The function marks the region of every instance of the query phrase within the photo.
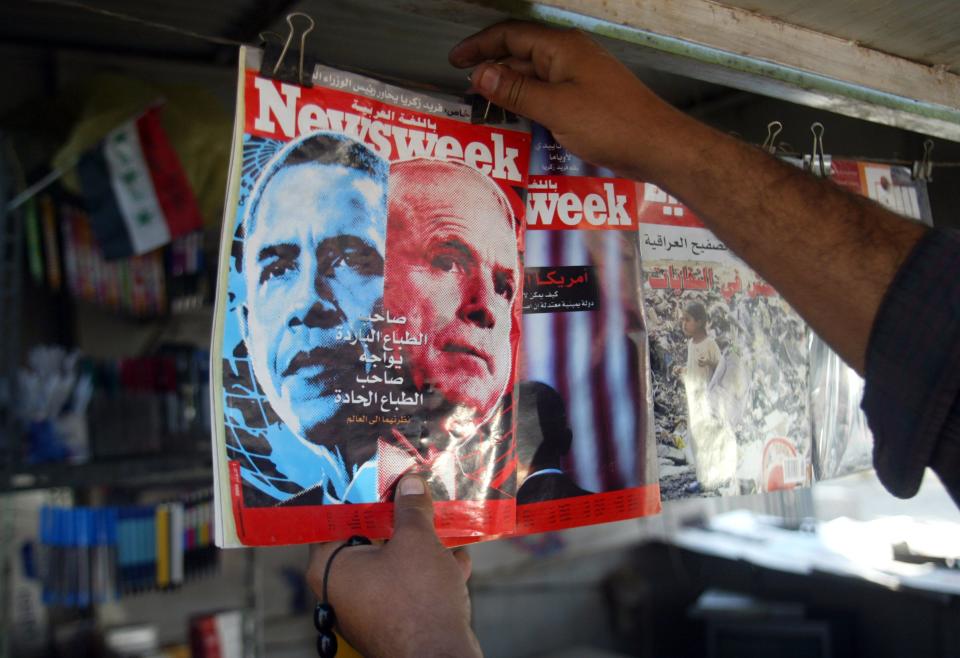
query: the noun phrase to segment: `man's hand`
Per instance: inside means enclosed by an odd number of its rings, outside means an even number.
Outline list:
[[[731,249],[781,293],[825,341],[862,374],[867,344],[877,309],[897,270],[926,229],[899,217],[864,198],[854,196],[827,181],[820,180],[757,149],[694,120],[659,99],[616,60],[583,34],[529,23],[500,23],[464,40],[450,52],[450,62],[459,67],[476,66],[471,83],[490,101],[545,125],[565,148],[593,163],[609,167],[623,177],[656,183],[686,204]]]
[[[328,587],[329,601],[334,608],[340,633],[366,658],[399,658],[429,656],[469,657],[482,655],[470,625],[470,606],[466,583],[470,573],[470,562],[466,551],[451,551],[443,547],[435,532],[433,522],[433,503],[422,479],[416,476],[408,476],[399,483],[395,503],[394,536],[383,545],[349,547],[340,552],[332,565]],[[312,546],[307,579],[318,599],[322,596],[324,566],[339,542]]]
[[[625,177],[648,179],[653,172],[640,170],[637,166],[649,162],[649,158],[639,158],[637,154],[655,148],[652,140],[665,124],[684,119],[680,114],[650,91],[622,64],[579,30],[560,30],[537,24],[510,21],[492,26],[464,40],[449,52],[450,63],[461,68],[476,67],[471,76],[473,87],[496,105],[534,120],[548,128],[564,147],[591,162],[613,169]]]

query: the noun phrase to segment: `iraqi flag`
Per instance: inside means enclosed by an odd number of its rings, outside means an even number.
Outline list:
[[[180,165],[179,158],[169,142],[160,122],[160,107],[152,107],[140,116],[117,127],[94,147],[81,155],[77,166],[85,201],[94,233],[106,259],[116,259],[149,252],[168,243],[174,238],[199,229],[202,223],[202,217],[192,189]]]

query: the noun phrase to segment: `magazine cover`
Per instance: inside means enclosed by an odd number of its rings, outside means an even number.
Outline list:
[[[393,489],[403,473],[425,473],[437,504],[436,526],[441,536],[469,538],[513,531],[515,521],[516,457],[513,428],[522,285],[522,235],[530,140],[528,132],[469,124],[470,108],[324,67],[314,69],[310,87],[282,82],[260,74],[260,50],[242,49],[230,180],[222,240],[211,371],[218,546],[298,543],[342,539],[357,533],[381,539],[391,535]]]
[[[544,127],[534,124],[527,211],[527,223],[517,438],[518,468],[517,535],[620,520],[660,512],[649,378],[646,328],[642,308],[642,279],[638,251],[636,184],[585,162],[565,151]]]
[[[822,480],[839,477],[872,468],[873,438],[860,405],[862,399],[864,380],[812,331],[808,330],[810,352],[809,389],[812,433],[815,447],[813,462],[816,480]],[[932,217],[926,183],[921,180],[913,180],[909,168],[876,163],[833,160],[831,180],[851,191],[868,197],[900,215],[930,225]]]
[[[808,355],[806,324],[779,295],[721,243],[687,208],[653,184],[640,184],[640,235],[643,263],[645,306],[649,325],[657,446],[663,499],[758,493],[809,485],[812,475],[807,383]]]

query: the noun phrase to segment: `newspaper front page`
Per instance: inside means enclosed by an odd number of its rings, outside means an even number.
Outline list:
[[[771,286],[736,257],[681,203],[653,184],[643,183],[640,195],[640,231],[646,313],[649,322],[656,431],[661,490],[665,500],[695,496],[720,496],[759,493],[810,485],[812,450],[807,389],[809,359],[805,323]]]

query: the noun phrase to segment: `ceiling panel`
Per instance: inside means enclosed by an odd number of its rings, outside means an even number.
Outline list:
[[[721,4],[742,8],[789,23],[853,41],[877,50],[929,65],[941,65],[956,73],[960,73],[960,3],[954,0],[725,0]]]
[[[464,10],[464,3],[441,0],[418,0],[405,3],[387,2],[386,7],[404,5],[408,10],[380,9],[372,0],[353,2],[341,0],[221,0],[199,3],[194,0],[143,0],[133,3],[123,0],[88,0],[87,6],[120,12],[204,34],[235,39],[251,39],[274,18],[295,7],[303,7],[322,20],[318,30],[339,43],[352,36],[354,47],[371,32],[383,40],[363,47],[368,58],[390,52],[389,46],[418,43],[428,49],[438,36],[449,37],[452,23],[481,25],[504,14],[480,7]],[[960,72],[960,13],[957,0],[724,0],[723,4],[747,10],[916,61]],[[169,53],[173,57],[214,56],[216,46],[130,22],[122,22],[76,7],[73,1],[6,0],[0,4],[0,41],[27,43],[47,43]],[[449,5],[452,21],[439,21],[422,16],[443,15],[442,6]]]
[[[263,25],[274,15],[294,2],[290,0],[219,0],[202,4],[189,0],[143,0],[133,3],[122,0],[94,0],[82,3],[71,1],[6,0],[0,4],[0,42],[18,45],[122,53],[186,60],[216,60],[224,47],[181,32],[187,31],[223,39],[249,39],[256,34],[256,25]],[[138,20],[124,20],[107,14],[113,12],[126,15]],[[148,22],[164,25],[170,29],[159,29]]]
[[[450,92],[464,89],[464,74],[446,65],[446,54],[450,46],[471,32],[529,4],[508,0],[219,0],[210,3],[193,0],[83,0],[87,6],[114,11],[220,39],[252,41],[265,28],[287,33],[284,17],[289,11],[304,10],[317,20],[317,28],[310,36],[308,49],[332,65],[367,71],[378,76],[430,84]],[[905,0],[729,0],[726,4],[862,44],[881,51],[929,64],[939,64],[957,71],[960,60],[960,12],[954,11],[958,0],[909,1]],[[33,48],[92,51],[112,56],[133,55],[173,61],[199,62],[232,67],[235,63],[235,48],[80,9],[73,0],[0,0],[0,42]],[[630,43],[606,41],[653,88],[674,103],[688,109],[702,103],[728,102],[730,94],[721,85],[776,95],[809,105],[815,101],[776,86],[766,91],[733,79],[724,69],[707,76],[703,64],[674,57],[671,66]],[[579,4],[586,11],[600,11],[600,3],[584,0],[564,4]],[[622,6],[657,5],[655,0],[644,3],[619,2]],[[682,8],[695,0],[681,0],[675,5]],[[843,112],[834,105],[818,105]],[[613,0],[601,6],[619,4]]]

